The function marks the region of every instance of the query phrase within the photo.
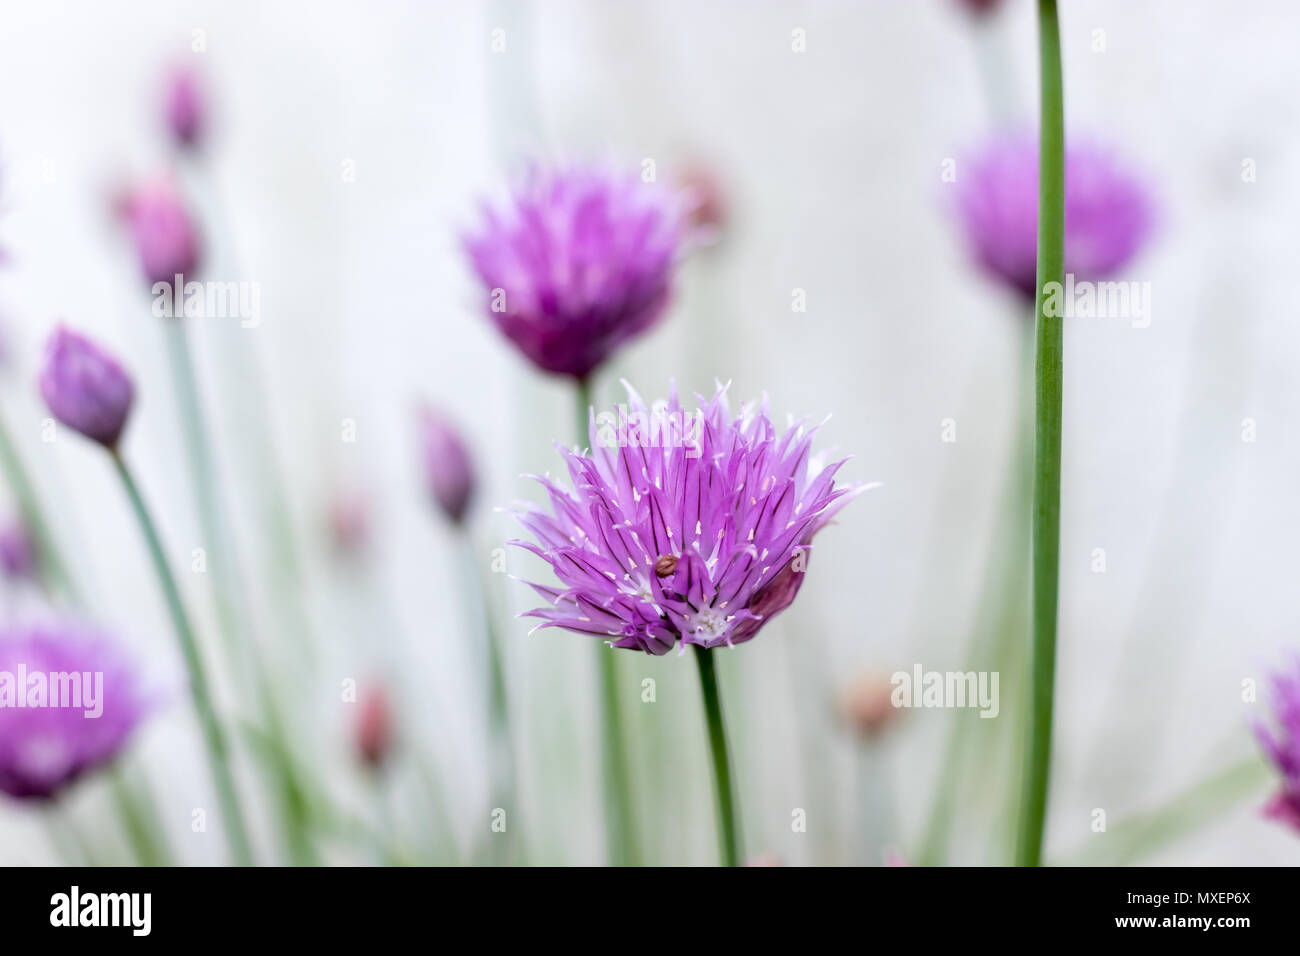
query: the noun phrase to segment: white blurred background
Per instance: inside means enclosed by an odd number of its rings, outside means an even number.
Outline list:
[[[519,532],[496,508],[534,493],[520,474],[560,468],[553,441],[572,442],[572,401],[564,384],[535,375],[480,315],[456,235],[531,155],[654,159],[662,176],[689,160],[711,164],[725,189],[729,214],[719,243],[686,263],[674,307],[658,329],[618,357],[597,386],[609,403],[626,375],[644,395],[732,380],[737,397],[769,393],[774,413],[832,417],[821,440],[852,456],[850,478],[883,481],[820,536],[807,587],[789,612],[723,662],[748,851],[788,861],[874,863],[877,843],[917,853],[951,724],[971,711],[911,711],[867,754],[836,718],[835,695],[858,672],[963,668],[987,564],[1002,542],[993,517],[1012,438],[1022,309],[972,268],[950,215],[941,165],[984,139],[999,121],[1030,122],[1037,103],[1034,4],[1013,0],[980,26],[949,0],[839,2],[138,2],[5,5],[0,41],[0,298],[8,360],[0,402],[99,620],[128,641],[155,685],[175,688],[182,676],[144,551],[104,455],[66,431],[46,444],[34,382],[45,335],[62,319],[111,344],[137,377],[139,401],[125,443],[181,563],[197,536],[159,323],[106,208],[114,187],[172,162],[158,112],[162,75],[177,61],[201,68],[216,117],[201,163],[183,171],[206,225],[210,277],[262,283],[261,327],[207,319],[193,333],[246,573],[263,608],[277,600],[247,437],[259,408],[249,367],[262,366],[277,456],[291,491],[299,549],[307,555],[312,632],[329,650],[310,666],[259,612],[302,741],[336,799],[363,815],[376,813],[350,758],[352,708],[339,702],[340,681],[388,673],[403,701],[402,739],[433,754],[457,845],[466,853],[489,824],[480,661],[463,604],[454,537],[423,493],[413,409],[422,398],[446,407],[465,427],[481,471],[475,529],[486,574],[492,549]],[[1300,10],[1286,0],[1095,2],[1062,9],[1067,127],[1113,145],[1154,187],[1160,231],[1124,277],[1152,283],[1153,324],[1101,321],[1068,325],[1058,718],[1046,857],[1063,862],[1113,836],[1091,832],[1095,807],[1113,823],[1156,808],[1255,750],[1247,725],[1266,705],[1242,703],[1241,687],[1294,652],[1300,445],[1288,429],[1300,413],[1294,263],[1300,252],[1300,63]],[[598,863],[602,858],[591,649],[584,638],[509,621],[509,676],[530,861]],[[622,674],[636,719],[643,841],[656,862],[712,862],[712,804],[694,671],[685,660],[624,655]],[[222,860],[219,837],[189,832],[190,809],[212,801],[190,712],[178,698],[139,734],[127,766],[150,779],[172,845],[188,863]],[[1300,840],[1258,815],[1268,781],[1146,862],[1277,864],[1300,862]],[[957,795],[953,861],[998,862],[1010,807],[985,796],[1004,765],[987,763],[979,802]],[[342,490],[361,492],[373,506],[372,548],[362,563],[342,564],[330,551],[323,516]],[[54,861],[43,810],[0,803],[0,863]],[[93,779],[58,810],[112,855],[114,819]],[[399,775],[393,805],[404,840],[435,825],[417,785]],[[367,862],[366,850],[343,842],[325,847],[331,862]],[[491,575],[516,612],[531,605],[524,586]],[[188,587],[206,633],[214,633],[202,581]],[[644,676],[660,681],[657,704],[638,704]],[[259,812],[259,846],[273,847],[271,813]],[[17,594],[12,614],[40,614],[35,596]],[[807,312],[791,312],[793,289],[806,290]],[[1004,684],[1001,733],[1016,704]],[[807,811],[807,833],[791,830],[794,810]],[[1094,548],[1106,550],[1106,573],[1092,572]],[[792,52],[793,30],[806,30],[806,52]],[[512,551],[511,572],[533,570]],[[959,440],[940,441],[948,417]]]

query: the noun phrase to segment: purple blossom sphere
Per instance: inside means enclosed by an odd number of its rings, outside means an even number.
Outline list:
[[[1038,146],[1035,136],[1020,134],[996,140],[958,169],[958,209],[967,240],[977,260],[992,276],[1032,299],[1036,296],[1038,176]],[[1096,281],[1114,274],[1135,257],[1151,232],[1154,206],[1144,185],[1120,165],[1110,153],[1090,143],[1067,144],[1065,214],[1065,271],[1080,280]]]
[[[40,391],[50,411],[59,422],[110,449],[114,449],[119,441],[133,404],[134,388],[132,381],[115,358],[87,337],[60,325],[52,334],[47,344],[45,361],[39,380]]]
[[[1281,787],[1264,811],[1267,815],[1287,824],[1300,832],[1300,660],[1296,660],[1291,672],[1280,672],[1273,675],[1272,686],[1275,699],[1275,713],[1278,729],[1276,733],[1262,723],[1255,725],[1255,733],[1269,760],[1275,765],[1281,776]]]
[[[584,379],[619,346],[652,326],[663,313],[671,295],[673,272],[683,234],[684,212],[673,192],[639,177],[586,167],[533,170],[503,210],[485,208],[481,230],[464,238],[465,249],[484,289],[484,302],[490,318],[527,358],[544,371]]]
[[[175,275],[192,276],[198,269],[201,253],[201,243],[198,228],[185,202],[169,178],[159,177],[146,182],[129,192],[121,202],[121,211],[137,255],[142,273],[151,285],[158,282],[173,283]]]
[[[16,798],[49,799],[83,774],[115,759],[148,709],[135,673],[119,650],[103,638],[78,626],[54,625],[0,630],[0,790]]]
[[[679,641],[708,648],[750,641],[767,621],[792,603],[803,581],[812,538],[864,485],[837,486],[834,479],[844,460],[824,466],[810,455],[815,429],[797,424],[780,436],[763,408],[751,403],[733,416],[723,387],[692,416],[683,410],[676,394],[650,409],[629,386],[629,405],[617,416],[591,416],[591,453],[563,450],[574,490],[539,477],[550,499],[550,510],[526,509],[515,514],[537,542],[513,542],[549,562],[562,587],[532,584],[548,605],[527,613],[544,621],[538,627],[558,627],[607,639],[613,646],[664,655]]]
[[[452,522],[458,524],[463,521],[475,487],[475,475],[468,447],[457,429],[443,414],[428,406],[423,406],[420,411],[421,448],[427,488],[433,498]]]
[[[172,69],[166,78],[164,90],[164,118],[167,129],[176,145],[188,148],[196,146],[203,132],[205,115],[203,93],[196,72],[190,68],[179,66]]]

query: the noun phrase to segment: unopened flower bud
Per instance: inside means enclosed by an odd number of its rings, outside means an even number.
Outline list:
[[[197,75],[193,70],[183,67],[179,67],[172,70],[167,77],[164,96],[164,118],[169,133],[176,144],[185,148],[192,148],[196,146],[203,134],[205,126],[205,113],[203,93]]]
[[[863,737],[874,738],[880,735],[898,715],[892,701],[893,686],[888,677],[878,672],[867,672],[856,678],[845,690],[841,698],[840,707],[842,715],[852,728]]]
[[[120,202],[119,206],[134,245],[142,272],[149,283],[174,283],[177,275],[188,277],[197,272],[201,253],[201,244],[197,226],[189,210],[172,182],[166,178],[156,178],[130,191]]]
[[[384,764],[392,748],[394,736],[393,715],[387,695],[381,687],[375,687],[367,690],[361,700],[356,731],[357,752],[360,759],[370,769],[377,770]]]
[[[0,568],[6,577],[15,580],[31,578],[36,571],[37,559],[35,544],[22,518],[14,517],[0,528]]]
[[[39,379],[40,391],[51,413],[61,423],[111,450],[117,445],[132,407],[134,396],[133,383],[116,359],[88,338],[61,325],[50,337],[46,351],[45,363]]]
[[[420,410],[420,422],[423,462],[427,488],[446,515],[456,524],[462,524],[475,488],[475,475],[468,449],[460,433],[448,419],[428,405]]]

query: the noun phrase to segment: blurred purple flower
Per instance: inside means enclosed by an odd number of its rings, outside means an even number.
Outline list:
[[[473,464],[467,446],[458,430],[442,413],[426,405],[419,410],[419,420],[422,455],[427,488],[434,499],[454,524],[462,523],[475,489],[476,482]]]
[[[186,66],[176,66],[170,70],[165,81],[164,102],[164,117],[168,131],[176,144],[188,149],[196,146],[204,130],[205,113],[203,91],[196,71]]]
[[[328,517],[330,535],[337,550],[344,555],[356,554],[365,548],[370,538],[371,526],[370,500],[358,491],[338,493],[330,503]]]
[[[48,799],[86,772],[114,760],[148,710],[136,676],[118,648],[80,626],[59,625],[0,630],[0,790],[16,798]],[[37,696],[41,684],[46,690]]]
[[[1272,686],[1275,702],[1275,714],[1279,730],[1276,734],[1260,722],[1255,725],[1255,733],[1265,753],[1281,774],[1281,787],[1265,809],[1266,815],[1285,823],[1300,832],[1300,660],[1296,660],[1291,672],[1278,672],[1273,675]]]
[[[61,423],[112,450],[117,445],[133,404],[134,387],[129,376],[112,356],[88,338],[60,325],[52,334],[47,345],[45,363],[39,379],[40,391],[50,411]]]
[[[37,559],[35,544],[27,529],[26,524],[20,517],[11,517],[0,529],[0,568],[6,577],[17,580],[31,578],[36,571]]]
[[[993,276],[1030,298],[1036,296],[1038,173],[1038,145],[1033,135],[1018,134],[995,141],[966,163],[958,178],[958,208],[968,241],[978,261]],[[1120,270],[1136,255],[1151,232],[1154,206],[1146,187],[1122,167],[1111,154],[1091,144],[1067,144],[1065,218],[1065,271],[1084,281],[1102,280]]]
[[[191,277],[198,269],[201,252],[200,236],[195,221],[172,181],[165,177],[156,177],[129,191],[120,202],[120,209],[135,248],[142,272],[151,285],[158,282],[172,283],[176,274]]]
[[[733,419],[723,387],[694,415],[686,416],[676,395],[650,409],[630,387],[627,421],[591,416],[592,453],[564,450],[574,492],[539,477],[550,498],[551,512],[530,508],[515,515],[538,542],[513,542],[548,561],[563,587],[533,586],[549,604],[526,614],[544,620],[540,627],[558,627],[607,638],[613,646],[664,654],[680,641],[705,647],[739,644],[753,638],[764,624],[793,601],[802,583],[812,538],[864,485],[835,486],[834,477],[844,461],[826,466],[809,457],[815,429],[798,424],[779,437],[764,407],[749,404]]]
[[[545,371],[584,379],[624,342],[649,328],[662,314],[670,298],[673,272],[683,234],[684,214],[677,197],[657,184],[593,168],[534,169],[503,212],[485,208],[482,231],[464,238],[466,252],[485,289],[485,304],[494,323],[533,363]]]
[[[363,765],[373,770],[379,769],[386,761],[394,743],[394,723],[392,709],[387,695],[382,687],[374,686],[366,690],[361,698],[356,729],[356,739],[357,753]]]
[[[728,204],[724,186],[716,168],[702,159],[693,159],[678,170],[676,180],[688,202],[688,215],[692,230],[692,240],[704,244],[712,244],[718,241],[728,218]]]
[[[972,14],[977,16],[986,15],[994,11],[997,7],[1001,5],[1002,0],[957,0],[958,4],[964,7]]]

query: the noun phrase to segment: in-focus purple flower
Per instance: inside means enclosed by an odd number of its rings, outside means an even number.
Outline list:
[[[812,538],[864,485],[836,486],[834,479],[844,460],[824,465],[810,456],[815,429],[800,423],[779,436],[765,409],[752,403],[732,417],[724,387],[688,417],[674,392],[669,401],[649,408],[630,387],[627,415],[591,417],[591,453],[563,449],[574,490],[539,477],[550,499],[550,510],[524,509],[515,514],[537,542],[513,542],[549,562],[562,586],[532,585],[548,604],[527,614],[542,619],[541,627],[559,627],[607,639],[613,646],[664,655],[678,642],[709,648],[746,642],[793,601],[804,579]]]
[[[165,81],[164,98],[164,118],[168,132],[178,145],[187,148],[196,146],[204,131],[205,122],[205,106],[202,88],[196,70],[183,66],[178,66],[170,70]]]
[[[459,431],[442,413],[427,405],[420,408],[419,415],[421,448],[426,484],[430,494],[453,523],[459,524],[463,522],[476,485],[474,467],[468,448]]]
[[[1019,134],[997,139],[958,169],[958,208],[969,245],[980,264],[994,277],[1030,298],[1036,297],[1038,173],[1038,148],[1035,136]],[[1065,215],[1065,271],[1086,282],[1104,279],[1123,268],[1139,251],[1152,230],[1154,205],[1146,188],[1109,153],[1089,143],[1067,143]]]
[[[15,580],[29,579],[33,576],[37,567],[37,556],[35,544],[22,517],[12,517],[0,527],[0,568],[6,577]]]
[[[176,275],[191,276],[198,270],[201,254],[201,241],[197,226],[186,204],[172,181],[165,177],[156,177],[127,192],[120,202],[120,210],[136,251],[142,273],[151,285],[158,282],[173,283]]]
[[[584,380],[619,346],[651,326],[663,313],[671,295],[673,273],[683,235],[684,215],[677,197],[663,187],[634,176],[588,167],[533,170],[503,210],[485,209],[482,229],[464,238],[464,246],[484,288],[488,314],[502,332],[536,365],[546,371]]]
[[[1289,672],[1278,672],[1273,675],[1272,684],[1277,731],[1275,732],[1262,723],[1255,724],[1255,733],[1266,754],[1281,775],[1281,787],[1265,809],[1266,815],[1285,823],[1300,833],[1300,658]]]
[[[50,625],[0,631],[0,790],[16,798],[47,799],[88,771],[114,760],[149,709],[136,675],[119,649],[101,636],[76,625]]]
[[[59,422],[112,450],[116,448],[133,405],[134,387],[131,379],[114,357],[88,338],[60,325],[52,334],[47,344],[45,362],[39,381],[40,391],[50,411]]]

